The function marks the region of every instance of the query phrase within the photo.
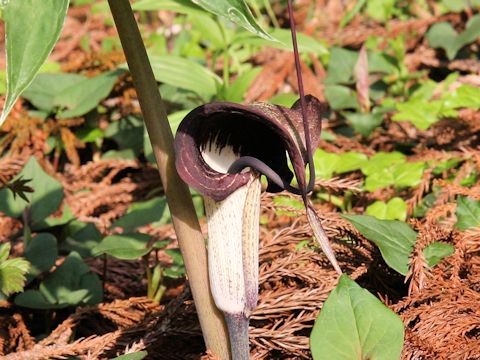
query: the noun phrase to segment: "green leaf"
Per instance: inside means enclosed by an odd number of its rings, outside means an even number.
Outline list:
[[[386,203],[382,201],[376,201],[372,204],[368,206],[366,210],[366,214],[377,218],[383,220],[396,220],[405,221],[407,214],[407,206],[404,200],[398,197],[394,197]]]
[[[78,252],[83,257],[92,257],[92,249],[98,245],[102,239],[102,236],[93,223],[83,223],[79,221],[74,221],[67,225],[65,232],[65,239],[61,245],[61,249],[69,252],[72,251]]]
[[[315,322],[310,338],[310,346],[314,360],[349,360],[353,359],[386,360],[399,360],[402,351],[404,335],[404,329],[402,320],[376,297],[358,285],[346,275],[342,275],[337,286],[331,293],[325,302],[319,315]]]
[[[465,30],[460,35],[455,31],[451,24],[447,22],[437,23],[432,26],[427,33],[427,38],[430,44],[434,48],[443,48],[446,52],[447,56],[451,61],[455,58],[459,50],[466,45],[476,40],[480,34],[480,15],[475,15],[467,22]]]
[[[409,121],[419,129],[424,130],[428,129],[433,124],[437,122],[440,118],[440,112],[442,108],[442,101],[429,101],[417,99],[412,99],[406,102],[397,104],[398,113],[394,114],[392,118],[395,121]]]
[[[359,105],[355,94],[353,90],[346,86],[338,85],[325,85],[325,97],[330,106],[333,110],[354,109],[358,109]]]
[[[443,103],[444,108],[450,109],[465,108],[477,109],[480,108],[480,90],[478,87],[466,84],[464,84],[459,86],[456,90],[452,91],[446,91],[442,97]]]
[[[141,360],[147,357],[148,356],[148,352],[146,351],[138,351],[140,352],[136,352],[130,353],[113,358],[112,360]]]
[[[337,167],[340,162],[340,156],[336,154],[327,152],[323,150],[319,149],[315,153],[313,158],[315,167],[315,177],[323,179],[330,179],[335,171]]]
[[[346,113],[345,116],[356,132],[366,137],[368,137],[374,129],[376,129],[383,121],[383,114],[379,113]]]
[[[145,255],[151,251],[151,246],[147,247],[148,243],[152,237],[145,234],[131,233],[133,234],[112,235],[105,237],[92,251],[92,255],[97,256],[103,254],[107,254],[119,259],[128,260],[136,259]]]
[[[285,50],[292,51],[293,47],[290,29],[287,29],[272,28],[267,30],[276,40],[268,40],[256,37],[246,33],[240,33],[235,36],[232,41],[233,44],[249,45],[266,46]],[[326,45],[313,37],[298,31],[297,36],[298,47],[299,53],[311,53],[319,56],[326,55],[329,53]]]
[[[337,164],[336,162],[335,172],[340,174],[353,171],[358,170],[368,161],[368,157],[365,154],[357,152],[346,152],[339,155],[339,160]]]
[[[20,174],[16,178],[22,177],[28,179],[32,179],[29,185],[34,189],[34,193],[26,193],[29,203],[18,197],[14,198],[13,194],[7,189],[0,190],[0,211],[11,217],[20,217],[23,211],[28,207],[30,208],[29,212],[32,226],[38,223],[56,211],[61,203],[64,197],[62,185],[55,179],[45,173],[38,163],[35,157],[32,156]]]
[[[357,51],[348,50],[343,48],[334,47],[330,49],[330,59],[328,65],[328,71],[327,76],[324,81],[325,85],[342,84],[348,84],[353,83],[353,71],[359,55]]]
[[[170,219],[170,214],[168,210],[165,197],[157,197],[146,201],[134,203],[128,209],[126,214],[114,222],[111,226],[111,228],[122,227],[124,232],[130,232],[136,228],[143,225],[158,221],[159,219],[163,219],[166,224]]]
[[[451,158],[451,159],[437,163],[434,163],[437,165],[433,168],[432,173],[435,175],[439,175],[446,171],[450,169],[455,168],[461,163],[461,159],[457,158]]]
[[[418,185],[421,181],[423,174],[425,166],[425,162],[406,162],[397,164],[390,168],[393,173],[394,181],[394,185],[401,188],[404,187],[413,187]]]
[[[0,245],[0,263],[6,261],[10,255],[11,245],[10,243],[4,243]]]
[[[258,25],[246,3],[242,0],[192,0],[192,2],[212,13],[224,17],[241,26],[247,30],[265,39],[272,40],[273,38]]]
[[[109,150],[102,154],[101,159],[104,160],[108,159],[123,160],[134,160],[136,159],[136,155],[133,149],[115,150],[111,149],[113,150]]]
[[[361,234],[378,246],[385,261],[389,266],[401,274],[406,275],[408,271],[409,258],[416,240],[417,233],[413,230],[404,222],[391,220],[381,220],[371,216],[365,215],[341,215],[345,218],[350,221]]]
[[[457,199],[457,204],[456,213],[457,221],[455,225],[458,228],[462,230],[466,230],[470,228],[480,226],[480,201],[476,201],[468,197],[460,196]]]
[[[431,47],[436,48],[442,48],[445,50],[448,57],[451,61],[455,56],[459,49],[456,43],[457,37],[457,33],[449,22],[441,22],[433,25],[428,31],[426,35],[427,38]]]
[[[365,179],[364,190],[372,192],[376,190],[390,186],[394,184],[394,176],[388,168],[377,171],[377,172],[367,176],[368,177]]]
[[[1,261],[0,264],[0,291],[7,296],[13,293],[22,291],[26,281],[26,273],[29,271],[30,263],[22,258],[7,259],[10,252],[11,246],[9,243],[5,243],[0,246]]]
[[[174,279],[182,277],[185,275],[185,269],[184,262],[183,258],[179,249],[168,249],[164,251],[166,252],[164,253],[169,254],[173,261],[173,264],[169,267],[164,270],[164,275],[167,277],[174,278]]]
[[[171,55],[151,55],[149,57],[156,80],[179,88],[192,91],[199,95],[202,99],[207,100],[211,99],[217,92],[217,88],[221,85],[222,81],[218,76],[205,67],[194,61],[180,57]]]
[[[451,255],[455,252],[455,248],[451,245],[438,242],[434,242],[429,245],[423,249],[423,252],[428,265],[430,268],[438,264],[443,258]]]
[[[78,253],[73,252],[66,257],[64,262],[52,273],[48,275],[40,285],[39,290],[30,290],[16,296],[15,303],[20,306],[38,309],[50,309],[63,308],[83,304],[95,304],[101,302],[103,294],[101,282],[97,275],[91,272],[89,268],[82,260]]]
[[[24,92],[22,95],[25,99],[29,100],[34,106],[41,110],[52,112],[54,109],[54,97],[58,94],[63,92],[64,90],[76,85],[87,78],[79,74],[61,73],[44,73],[38,75]]]
[[[182,14],[204,14],[205,10],[194,4],[189,0],[161,0],[163,1],[155,0],[143,0],[135,2],[132,6],[132,9],[136,11],[148,11],[167,10]]]
[[[96,108],[100,101],[106,98],[110,93],[119,75],[119,71],[111,71],[95,77],[85,79],[73,85],[63,89],[61,92],[57,92],[53,100],[53,105],[58,107],[62,110],[59,115],[60,118],[69,118],[83,115]]]
[[[65,18],[69,0],[10,0],[3,10],[3,19],[5,23],[7,63],[7,95],[0,121],[0,127],[5,120],[19,96],[29,85],[50,53],[59,37]]]
[[[374,156],[370,157],[369,161],[364,163],[361,170],[364,175],[371,175],[384,169],[390,167],[395,164],[405,162],[405,155],[399,152],[395,151],[393,152],[377,152]]]
[[[104,137],[113,139],[118,144],[118,148],[121,150],[132,149],[136,156],[139,154],[143,146],[143,129],[144,131],[143,121],[133,116],[128,116],[116,121],[112,121],[104,132]]]
[[[244,99],[244,97],[250,87],[252,83],[262,70],[260,67],[255,67],[251,69],[238,76],[232,84],[228,86],[225,92],[224,99],[231,102],[242,102]]]
[[[65,203],[63,203],[63,208],[61,216],[56,216],[57,214],[51,215],[45,219],[37,223],[33,226],[32,230],[37,230],[35,231],[46,229],[57,226],[64,225],[74,220],[75,216],[72,212],[70,207]]]
[[[367,0],[360,0],[355,3],[355,4],[343,17],[340,23],[340,27],[343,28],[350,23],[351,20],[359,13],[362,8],[366,3]]]
[[[395,10],[396,0],[369,0],[367,2],[366,13],[372,18],[378,21],[385,22],[391,18]]]
[[[226,46],[227,38],[224,34],[227,30],[215,19],[213,19],[211,15],[206,12],[201,13],[191,14],[187,17],[187,22],[191,24],[192,30],[197,31],[201,34],[201,40],[203,44],[206,44],[209,49],[213,51],[216,50],[225,50]]]
[[[290,93],[282,93],[274,96],[268,100],[269,103],[286,107],[291,107],[298,100],[298,96],[296,94]],[[322,131],[321,135],[322,137],[325,133],[326,132]]]
[[[58,255],[57,244],[56,238],[51,233],[39,233],[29,241],[25,250],[25,257],[32,265],[29,272],[30,280],[43,272],[50,270],[55,263]]]
[[[26,290],[26,291],[16,296],[14,301],[16,305],[29,308],[38,309],[50,309],[56,307],[51,303],[37,290]]]
[[[176,133],[177,129],[181,122],[185,117],[193,109],[188,109],[172,113],[168,115],[169,124],[174,136]],[[144,128],[143,139],[143,146],[144,154],[147,160],[155,165],[156,163],[149,137],[146,128]]]

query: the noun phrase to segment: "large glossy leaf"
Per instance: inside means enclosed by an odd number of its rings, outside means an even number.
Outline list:
[[[258,25],[245,1],[241,0],[193,0],[191,1],[208,11],[218,15],[222,16],[243,27],[249,31],[263,38],[271,40],[274,39]]]
[[[111,235],[104,238],[92,251],[93,255],[96,256],[103,254],[107,254],[120,259],[127,260],[133,260],[145,255],[152,249],[146,246],[151,238],[149,235],[135,233],[133,234]]]
[[[465,230],[469,228],[474,227],[480,226],[480,202],[464,196],[459,196],[457,200],[457,205],[456,212],[457,220],[456,227],[462,230]]]
[[[3,11],[3,18],[5,22],[7,65],[7,96],[2,114],[0,118],[0,127],[18,98],[31,82],[50,53],[60,34],[64,21],[69,2],[68,0],[15,0],[8,2]]]
[[[319,316],[315,322],[310,339],[310,346],[314,360],[399,360],[403,344],[404,332],[403,324],[400,318],[377,298],[367,291],[359,286],[346,275],[342,275],[337,286],[332,292],[324,304]]]
[[[406,275],[408,271],[409,258],[416,240],[417,233],[413,230],[404,222],[391,220],[381,220],[371,216],[365,215],[341,215],[351,222],[361,234],[378,246],[385,261],[389,266],[401,274]]]
[[[199,95],[203,99],[208,100],[217,93],[217,89],[221,83],[221,79],[207,68],[192,60],[170,55],[153,55],[149,57],[156,80],[176,87],[192,91]]]
[[[64,196],[61,184],[55,179],[44,172],[38,163],[35,157],[32,156],[22,171],[17,178],[22,177],[25,179],[33,179],[27,184],[35,190],[31,193],[24,193],[29,201],[28,203],[19,197],[14,197],[10,190],[5,188],[0,191],[0,211],[11,217],[20,217],[25,209],[29,206],[29,215],[32,225],[38,223],[57,210]]]

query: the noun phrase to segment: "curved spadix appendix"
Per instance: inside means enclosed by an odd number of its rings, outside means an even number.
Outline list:
[[[237,168],[229,172],[229,168],[237,158],[259,159],[257,171],[267,176],[269,184],[267,191],[276,192],[281,190],[292,181],[293,175],[288,166],[287,153],[292,163],[299,185],[305,184],[305,167],[307,159],[300,103],[298,100],[290,109],[277,105],[262,103],[244,105],[227,102],[219,102],[206,104],[195,109],[187,115],[178,128],[175,140],[176,166],[180,177],[195,190],[218,201],[224,199],[238,188],[245,185],[253,174],[238,170],[248,166],[240,164]],[[318,145],[322,118],[327,111],[327,106],[312,96],[305,96],[311,137],[311,145],[314,150]],[[263,170],[264,164],[274,171],[265,174]]]

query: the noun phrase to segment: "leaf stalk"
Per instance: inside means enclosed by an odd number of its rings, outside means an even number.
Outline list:
[[[166,112],[153,73],[132,9],[128,0],[108,0],[109,4],[119,35],[131,74],[158,167],[158,168],[180,247],[184,259],[186,270],[200,322],[206,346],[223,360],[230,358],[226,327],[220,312],[216,307],[211,296],[208,278],[207,261],[207,255],[203,237],[188,188],[178,175],[175,168],[173,137],[168,121]]]

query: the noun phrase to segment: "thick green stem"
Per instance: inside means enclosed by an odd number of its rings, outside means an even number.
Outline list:
[[[205,245],[193,204],[188,188],[179,177],[175,169],[174,158],[173,136],[169,126],[167,116],[147,55],[138,27],[128,0],[108,0],[109,4],[120,38],[133,80],[144,119],[156,159],[161,179],[171,213],[180,248],[182,252],[189,281],[207,348],[219,356],[222,360],[229,359],[229,347],[226,329],[222,315],[215,305],[211,296],[208,278],[207,261],[207,255]]]

